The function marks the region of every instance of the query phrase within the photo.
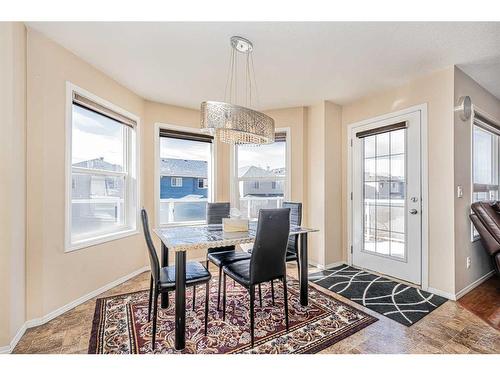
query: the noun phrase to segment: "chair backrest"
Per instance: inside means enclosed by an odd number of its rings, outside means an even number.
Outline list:
[[[222,218],[230,218],[230,202],[220,202],[218,203],[207,203],[207,224],[222,224]]]
[[[260,209],[257,230],[250,263],[250,282],[253,284],[269,281],[284,276],[286,271],[285,263],[285,259],[290,227],[290,208],[281,208],[279,209]]]
[[[290,208],[290,226],[300,226],[302,219],[302,203],[298,202],[283,202],[282,207],[285,208]],[[288,244],[288,250],[296,254],[298,249],[298,235],[294,235],[289,237]]]
[[[158,257],[150,234],[148,220],[148,216],[146,211],[143,207],[141,210],[141,216],[144,234],[148,250],[148,253],[150,261],[151,272],[154,280],[158,282],[159,278],[160,266]]]

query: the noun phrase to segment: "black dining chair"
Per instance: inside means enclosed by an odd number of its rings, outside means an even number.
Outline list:
[[[298,253],[298,248],[299,234],[289,236],[286,255],[286,262],[296,262],[298,271],[298,277],[300,277],[300,265]],[[302,203],[298,202],[283,202],[282,205],[283,208],[290,208],[290,225],[297,226],[301,226],[302,216]],[[260,285],[259,284],[259,290],[260,304],[262,307],[262,301]],[[272,296],[274,296],[274,286],[273,281],[271,281]],[[274,297],[273,298],[273,305],[274,303]]]
[[[152,348],[155,349],[155,340],[157,320],[157,314],[158,298],[159,294],[175,290],[175,266],[161,267],[159,261],[149,230],[148,217],[146,210],[142,208],[141,213],[142,223],[149,256],[151,271],[148,312],[148,323],[151,319],[151,309],[153,306]],[[195,287],[200,284],[206,284],[205,313],[205,324],[204,333],[207,334],[210,283],[211,275],[209,271],[200,262],[186,262],[186,286],[193,286],[193,308],[194,310]]]
[[[208,270],[209,262],[212,262],[219,270],[218,292],[217,305],[217,309],[220,310],[221,283],[222,279],[222,269],[224,266],[240,260],[250,259],[250,254],[242,251],[236,251],[235,246],[225,246],[227,247],[209,248],[207,252],[207,261],[206,266]],[[230,218],[230,203],[226,202],[221,202],[217,203],[207,203],[207,224],[222,224],[222,218]]]
[[[287,330],[289,329],[288,308],[286,277],[286,268],[285,259],[289,234],[290,222],[290,208],[282,208],[278,209],[261,209],[259,212],[259,217],[256,235],[250,259],[240,261],[232,263],[223,267],[223,320],[225,320],[226,310],[226,276],[228,276],[243,286],[249,291],[250,301],[250,317],[251,345],[254,346],[254,308],[255,286],[265,282],[276,280],[282,280],[284,292],[285,321]],[[273,288],[271,293],[275,294]]]

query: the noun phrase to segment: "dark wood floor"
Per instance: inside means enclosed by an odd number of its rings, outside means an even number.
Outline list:
[[[500,331],[500,277],[496,275],[474,289],[459,300],[458,303],[463,307],[482,319],[490,325]]]

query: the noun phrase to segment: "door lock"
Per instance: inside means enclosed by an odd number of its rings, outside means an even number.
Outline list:
[[[409,212],[410,214],[415,215],[419,212],[418,211],[417,209],[410,209]]]

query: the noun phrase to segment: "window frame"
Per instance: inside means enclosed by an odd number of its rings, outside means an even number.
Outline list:
[[[179,188],[183,187],[183,178],[181,177],[176,177],[172,176],[171,179],[171,187]],[[174,183],[175,180],[175,185]],[[180,184],[179,182],[180,180]]]
[[[497,186],[497,197],[500,197],[500,170],[499,172],[500,164],[500,123],[493,119],[486,113],[474,106],[472,108],[472,115],[470,119],[470,126],[471,146],[470,153],[471,157],[470,172],[470,200],[471,204],[475,202],[474,197],[475,191],[475,185],[485,185],[483,184],[475,184],[474,179],[474,129],[477,127],[496,136],[496,144],[492,145],[493,150],[492,161],[493,177],[496,181],[496,184],[486,186]],[[475,234],[475,228],[471,221],[470,226],[471,230],[470,233],[470,238],[471,242],[476,242],[480,240],[479,234]],[[482,121],[480,117],[485,119],[493,125],[491,125],[483,121]]]
[[[286,175],[284,179],[285,187],[283,197],[283,201],[291,200],[291,185],[292,177],[291,159],[292,137],[291,127],[281,127],[279,128],[275,128],[275,133],[286,133],[285,148],[285,163]],[[230,180],[230,201],[231,207],[239,208],[239,188],[238,184],[239,180],[238,175],[238,158],[237,145],[230,146],[230,172],[229,176]]]
[[[208,179],[204,178],[198,178],[198,189],[208,189]],[[201,182],[201,187],[200,185]]]
[[[206,224],[206,219],[204,220],[184,222],[177,222],[162,224],[160,220],[160,184],[162,176],[159,169],[160,167],[160,130],[169,130],[187,133],[206,135],[199,127],[194,127],[157,122],[155,125],[155,130],[154,134],[155,140],[155,147],[154,174],[155,178],[154,193],[154,204],[155,210],[154,215],[155,225],[161,227],[193,226],[194,225]],[[207,198],[207,202],[214,202],[217,195],[217,190],[218,186],[217,179],[218,147],[216,138],[211,143],[211,160],[210,158],[211,167],[209,170],[209,176],[207,184],[208,193]]]
[[[119,239],[139,234],[138,224],[140,219],[139,212],[141,198],[140,185],[140,117],[102,98],[66,80],[66,111],[65,126],[66,130],[65,149],[65,177],[66,181],[65,204],[65,228],[64,251],[66,253],[94,246]],[[73,119],[73,92],[85,97],[94,102],[136,122],[134,132],[125,132],[126,136],[124,142],[126,142],[124,161],[126,172],[91,170],[84,168],[72,166],[72,141]],[[113,176],[118,175],[125,176],[124,198],[127,221],[131,224],[119,230],[96,235],[76,241],[72,241],[72,198],[73,174],[74,170],[90,174],[100,174]]]

